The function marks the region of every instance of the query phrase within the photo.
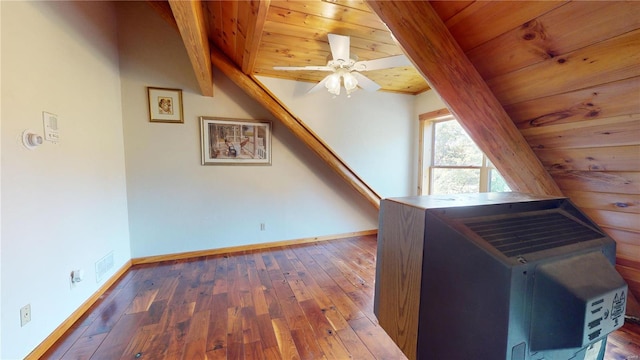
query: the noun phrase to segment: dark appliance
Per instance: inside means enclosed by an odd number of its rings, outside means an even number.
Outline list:
[[[510,360],[584,360],[603,359],[607,335],[623,325],[626,301],[627,285],[615,269],[615,242],[566,198],[532,196],[518,193],[485,193],[384,199],[381,204],[378,240],[378,252],[374,311],[380,324],[410,359],[485,360],[505,359]]]

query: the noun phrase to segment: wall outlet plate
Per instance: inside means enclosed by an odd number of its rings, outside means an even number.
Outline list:
[[[45,140],[56,143],[59,141],[58,118],[58,116],[54,114],[46,112],[43,112],[43,121],[45,137]]]
[[[21,327],[25,326],[25,325],[31,321],[31,308],[30,304],[27,304],[20,309],[20,315]]]

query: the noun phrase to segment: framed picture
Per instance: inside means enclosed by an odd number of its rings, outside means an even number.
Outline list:
[[[147,87],[148,93],[149,109],[150,121],[153,122],[180,123],[184,122],[183,116],[182,93],[182,89],[175,89],[161,88]]]
[[[229,119],[206,117],[200,117],[201,127],[201,155],[202,165],[271,165],[271,132],[272,126],[270,121]]]

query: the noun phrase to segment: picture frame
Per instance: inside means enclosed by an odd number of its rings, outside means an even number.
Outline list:
[[[183,110],[182,93],[181,89],[160,88],[154,87],[147,87],[149,110],[150,122],[177,123],[184,123]]]
[[[201,165],[271,165],[271,141],[272,123],[268,121],[219,118],[201,116],[200,120],[201,126]]]

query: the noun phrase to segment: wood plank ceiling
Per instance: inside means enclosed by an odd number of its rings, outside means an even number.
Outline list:
[[[326,72],[312,71],[289,71],[273,70],[273,66],[292,66],[325,65],[330,58],[330,50],[326,34],[332,33],[351,36],[351,55],[360,60],[378,59],[403,53],[384,24],[368,7],[363,1],[345,0],[333,0],[331,1],[274,1],[257,3],[250,1],[214,1],[204,3],[208,13],[209,27],[209,38],[247,74],[260,75],[303,81],[318,82],[328,74]],[[416,94],[429,89],[427,83],[413,66],[367,72],[366,76],[378,83],[383,90],[403,93]],[[260,6],[264,7],[267,3],[268,10],[264,11],[263,26],[258,42],[248,46],[248,42],[256,42],[256,36],[249,36]]]
[[[640,291],[640,1],[517,1],[432,1],[415,3],[410,6],[431,6],[513,123],[539,161],[560,189],[618,242],[618,268],[638,298]],[[400,40],[401,48],[377,14],[363,1],[346,0],[303,1],[212,1],[202,3],[208,39],[248,76],[260,75],[314,82],[320,81],[327,73],[274,71],[273,66],[324,65],[330,53],[327,38],[328,32],[351,36],[352,53],[365,60],[400,54],[404,51],[429,46],[421,36],[422,26],[414,26],[415,37]],[[367,76],[381,85],[384,91],[418,94],[430,88],[421,73],[413,67],[367,72]],[[414,17],[418,19],[420,11],[384,19],[391,30]],[[467,127],[482,126],[476,119],[460,119]],[[419,69],[422,59],[411,58]],[[462,102],[474,99],[460,98]]]

